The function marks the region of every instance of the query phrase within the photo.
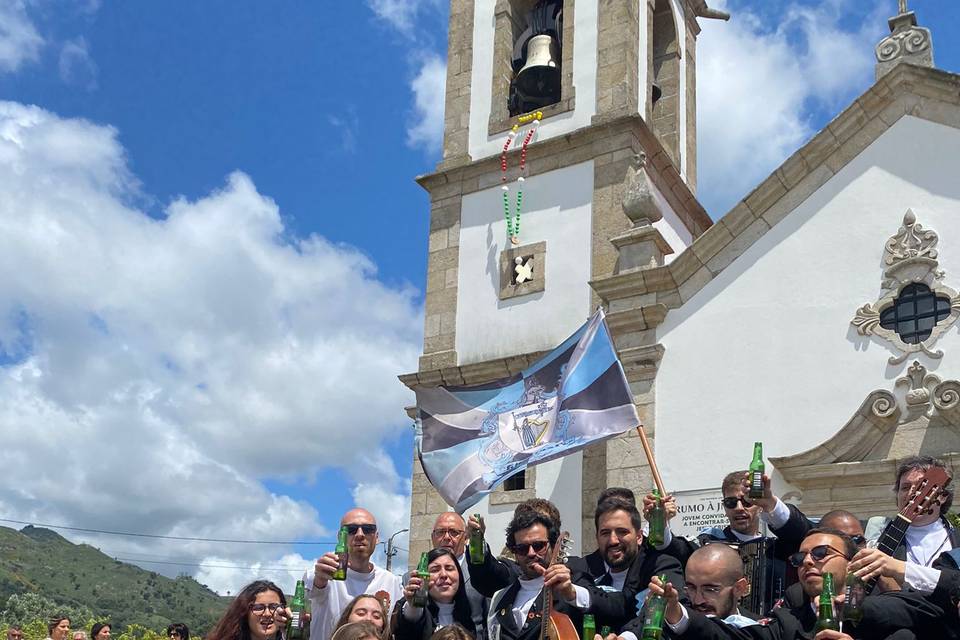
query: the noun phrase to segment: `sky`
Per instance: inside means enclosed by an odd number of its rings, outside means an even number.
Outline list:
[[[163,536],[277,542],[252,544],[136,537],[61,530],[65,536],[167,575],[188,574],[224,594],[264,575],[288,589],[317,554],[331,550],[341,513],[357,503],[375,512],[385,537],[408,526],[413,430],[403,408],[414,401],[395,376],[416,370],[421,345],[429,204],[414,176],[432,171],[439,159],[443,114],[447,5],[444,0],[126,2],[89,0],[0,0],[0,405],[1,525],[20,521]],[[884,36],[895,0],[712,1],[733,14],[731,22],[704,21],[698,44],[699,198],[716,220],[873,82],[873,46]],[[910,3],[933,34],[937,67],[958,72],[960,7],[951,0]],[[406,565],[406,537],[399,535],[398,567]]]

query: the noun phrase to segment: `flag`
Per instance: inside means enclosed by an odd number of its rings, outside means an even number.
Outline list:
[[[585,325],[549,354],[519,374],[485,384],[470,386],[415,387],[418,411],[416,444],[421,463],[427,477],[447,503],[461,513],[480,500],[502,481],[529,466],[564,456],[637,426],[639,421],[628,384],[612,343],[602,310],[598,310]]]

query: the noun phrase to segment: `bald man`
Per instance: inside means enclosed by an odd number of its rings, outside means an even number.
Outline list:
[[[332,576],[338,567],[338,560],[335,553],[329,552],[320,557],[313,568],[304,574],[304,583],[311,602],[311,614],[310,636],[312,640],[329,640],[339,616],[353,598],[362,594],[372,594],[385,603],[386,611],[390,612],[395,602],[402,597],[403,588],[402,579],[369,561],[379,540],[377,524],[373,515],[365,509],[356,508],[347,512],[341,520],[341,526],[346,527],[348,535],[348,566],[346,580],[332,580]]]

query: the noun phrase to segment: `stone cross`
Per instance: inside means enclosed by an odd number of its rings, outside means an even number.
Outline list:
[[[525,264],[522,257],[517,257],[515,260],[515,271],[516,275],[515,280],[518,285],[533,279],[533,272],[532,258],[527,260]]]

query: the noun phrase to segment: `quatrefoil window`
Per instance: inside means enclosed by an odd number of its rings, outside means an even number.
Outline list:
[[[951,302],[949,298],[937,295],[924,284],[909,284],[902,289],[892,305],[880,312],[880,327],[896,332],[905,344],[918,344],[930,337],[936,324],[951,314]]]

